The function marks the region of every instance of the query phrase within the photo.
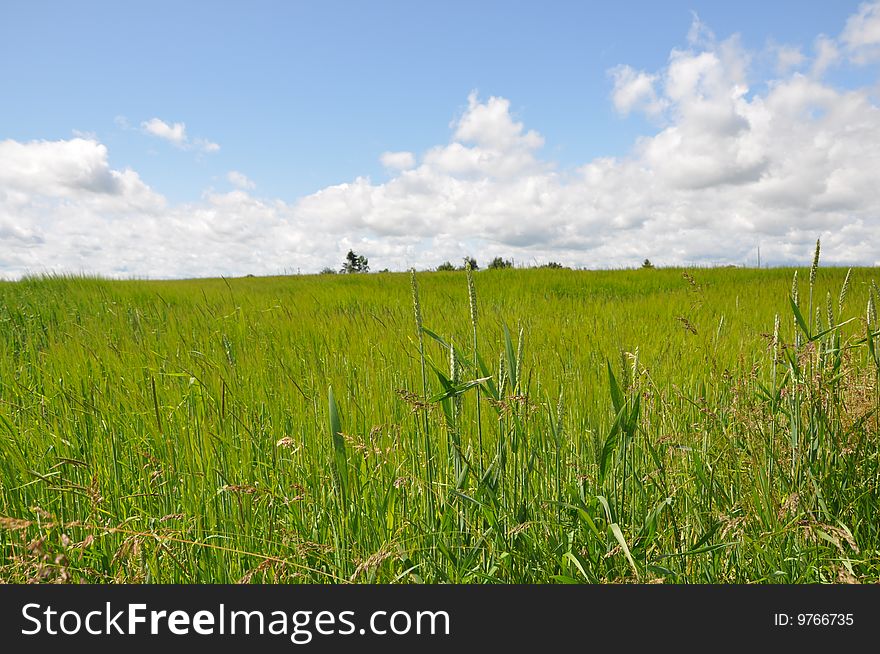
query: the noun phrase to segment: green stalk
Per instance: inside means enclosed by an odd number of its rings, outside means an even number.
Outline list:
[[[428,388],[426,368],[426,360],[424,347],[423,326],[419,294],[418,286],[414,268],[411,268],[411,285],[420,358],[422,382],[422,402],[428,402]],[[428,517],[433,525],[434,509],[433,495],[434,491],[433,470],[433,461],[430,434],[430,426],[427,408],[422,408],[424,436],[425,460],[427,483]]]
[[[469,260],[466,265],[469,305],[473,339],[473,360],[477,376],[480,374],[478,359],[477,318],[477,301],[472,268]],[[482,432],[481,409],[481,390],[479,385],[476,389],[477,411],[477,422],[480,464],[480,478],[482,479],[484,471],[484,456]]]

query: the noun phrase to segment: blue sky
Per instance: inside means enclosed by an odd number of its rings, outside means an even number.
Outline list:
[[[822,85],[839,93],[858,90],[873,107],[878,84],[871,11],[865,12],[860,45],[843,33],[848,20],[861,12],[859,2],[510,2],[210,2],[7,2],[0,7],[0,140],[20,144],[86,139],[105,148],[108,171],[132,170],[171,213],[233,190],[231,170],[246,176],[239,189],[267,204],[281,202],[293,213],[276,218],[296,224],[307,221],[295,212],[303,198],[329,187],[368,178],[372,192],[402,175],[379,161],[383,152],[411,151],[417,164],[429,150],[450,143],[475,91],[478,105],[496,96],[507,101],[504,118],[540,134],[543,145],[528,152],[559,175],[571,175],[598,159],[632,157],[642,143],[683,120],[676,99],[662,100],[663,111],[644,111],[641,103],[622,109],[614,100],[620,65],[645,73],[662,90],[674,51],[722,53],[732,37],[744,70],[735,83],[748,85],[744,100],[762,98],[795,75],[808,75],[822,37],[837,45],[834,63],[818,74]],[[357,235],[331,252],[358,243],[397,265],[431,262],[418,253],[436,250],[439,256],[457,256],[456,247],[530,247],[546,257],[556,251],[578,266],[577,253],[602,245],[562,238],[557,245],[527,242],[523,229],[509,238],[493,239],[483,224],[458,242],[404,243],[393,257],[384,231],[352,219]],[[5,264],[10,273],[41,263],[34,252],[46,224],[9,227],[31,237],[29,255]],[[777,260],[800,256],[800,241],[810,241],[796,224],[782,230],[798,235],[778,243]],[[169,252],[169,269],[156,275],[225,273],[221,266],[175,266]],[[177,142],[151,134],[145,124],[155,119],[170,127],[186,124]],[[780,230],[756,227],[735,255],[741,259],[752,245]],[[796,49],[803,61],[780,73],[779,46]],[[122,264],[106,273],[152,274],[136,265]],[[647,199],[634,212],[652,221],[659,215]],[[697,251],[669,257],[669,262],[701,260]],[[706,38],[687,38],[697,16]],[[90,255],[83,249],[70,260],[88,268]],[[519,190],[535,179],[522,173],[516,183]],[[92,205],[70,219],[99,211]],[[841,250],[841,260],[863,256]],[[709,248],[709,260],[718,261],[717,249]],[[598,257],[616,266],[615,256]]]
[[[379,153],[388,150],[422,151],[449,138],[449,123],[461,112],[470,91],[510,98],[515,115],[545,136],[547,152],[563,166],[626,152],[637,135],[649,129],[638,117],[620,118],[609,101],[612,86],[606,70],[620,63],[651,70],[664,62],[672,45],[683,43],[695,10],[705,23],[742,34],[745,44],[760,50],[770,41],[809,43],[816,35],[839,27],[858,2],[686,2],[609,3],[605,2],[374,2],[4,2],[0,31],[0,81],[7,101],[0,104],[0,137],[20,140],[69,138],[74,130],[94,134],[110,148],[112,165],[137,169],[146,182],[173,200],[195,200],[206,187],[226,188],[223,176],[229,168],[244,171],[263,193],[289,200],[362,175],[383,179]],[[136,125],[157,115],[167,122],[185,122],[188,131],[222,145],[216,156],[197,157],[116,125],[117,115]]]

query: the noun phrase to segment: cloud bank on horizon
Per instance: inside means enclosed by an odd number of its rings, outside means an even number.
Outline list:
[[[819,34],[811,45],[774,45],[775,77],[757,82],[749,78],[755,53],[744,48],[736,35],[720,40],[695,17],[685,47],[673,49],[662,69],[647,72],[622,64],[609,70],[610,100],[621,116],[641,112],[655,124],[655,134],[638,139],[626,155],[596,159],[563,171],[542,154],[543,136],[514,117],[509,98],[468,96],[466,108],[453,123],[450,141],[421,152],[385,152],[378,155],[390,178],[381,184],[362,176],[290,202],[256,196],[256,185],[242,171],[228,171],[231,192],[206,191],[199,202],[172,204],[142,181],[137,171],[112,169],[106,146],[90,136],[58,141],[0,142],[0,275],[11,277],[49,271],[158,278],[316,271],[339,263],[350,247],[369,258],[374,268],[428,268],[472,254],[482,261],[499,255],[525,263],[553,261],[592,268],[634,266],[647,257],[659,265],[753,263],[758,244],[764,260],[777,264],[808,262],[815,239],[821,237],[827,262],[880,265],[876,244],[880,240],[880,110],[873,98],[877,87],[835,88],[822,77],[833,66],[869,66],[880,62],[880,2],[862,5],[835,38]],[[215,142],[188,137],[185,125],[154,118],[141,123],[141,130],[181,148],[208,154],[220,148]]]

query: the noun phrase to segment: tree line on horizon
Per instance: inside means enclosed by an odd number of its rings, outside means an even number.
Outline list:
[[[350,249],[339,270],[327,266],[321,270],[319,274],[354,274],[370,272],[369,260],[365,257],[356,253]],[[475,257],[465,255],[462,259],[462,265],[456,266],[447,259],[433,270],[438,272],[453,271],[465,271],[469,266],[471,270],[479,270],[480,267]],[[506,259],[496,255],[485,268],[489,270],[508,269],[515,267],[512,259]],[[548,269],[566,269],[568,268],[555,260],[532,267]],[[390,272],[387,268],[378,272]],[[646,258],[646,263],[651,264]]]

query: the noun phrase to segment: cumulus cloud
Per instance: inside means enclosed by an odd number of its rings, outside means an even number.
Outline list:
[[[168,141],[177,146],[181,147],[186,144],[187,140],[184,123],[174,123],[172,126],[158,118],[153,118],[142,123],[142,128],[148,133]]]
[[[393,170],[407,170],[415,166],[415,158],[413,153],[407,151],[391,152],[385,151],[380,157],[381,164],[387,168]]]
[[[863,63],[880,58],[880,2],[860,4],[858,12],[849,18],[841,35],[841,41],[853,60],[858,63]]]
[[[794,69],[798,68],[807,60],[800,47],[787,45],[780,45],[773,48],[776,58],[776,72],[780,75],[785,75]]]
[[[612,102],[619,112],[645,112],[657,126],[620,156],[602,157],[562,170],[542,152],[544,138],[513,111],[510,99],[473,93],[450,127],[449,141],[419,152],[386,152],[379,157],[391,176],[381,183],[361,176],[290,202],[256,197],[249,179],[234,170],[226,178],[237,188],[229,193],[207,193],[199,202],[171,205],[130,170],[112,169],[106,147],[91,137],[62,141],[0,141],[0,271],[9,276],[40,270],[86,270],[110,275],[159,277],[311,271],[338,265],[348,248],[368,256],[377,268],[426,267],[472,254],[482,261],[499,255],[525,263],[552,260],[575,266],[633,266],[647,258],[661,264],[753,262],[758,242],[763,260],[776,264],[808,262],[816,237],[821,237],[826,262],[880,264],[874,243],[880,242],[880,111],[869,88],[838,88],[823,79],[822,71],[869,44],[871,11],[862,8],[836,38],[820,37],[811,48],[794,46],[772,79],[750,80],[752,55],[735,36],[719,40],[703,23],[692,24],[691,37],[656,70],[642,71],[623,65],[612,70]],[[163,123],[169,136],[189,142],[183,125]]]
[[[777,77],[750,88],[752,53],[744,49],[737,35],[721,40],[695,16],[684,48],[673,48],[663,69],[644,72],[623,64],[611,69],[613,106],[622,114],[638,111],[663,119],[657,133],[641,138],[625,156],[596,159],[574,170],[560,171],[538,156],[543,137],[513,118],[507,99],[469,97],[467,109],[454,125],[450,143],[427,150],[420,163],[380,185],[361,178],[323,190],[298,202],[297,213],[375,238],[418,238],[423,251],[434,250],[438,261],[468,249],[511,255],[525,261],[555,258],[577,265],[632,265],[645,256],[666,263],[741,263],[754,260],[755,247],[760,241],[764,260],[788,264],[808,259],[810,244],[819,235],[827,242],[828,261],[875,263],[878,257],[865,244],[866,235],[877,234],[880,203],[871,192],[880,164],[880,114],[867,89],[843,90],[822,81],[822,72],[839,61],[842,40],[819,36],[810,61],[798,46],[779,47]],[[810,76],[798,71],[808,65]]]
[[[638,71],[627,65],[620,65],[609,71],[614,81],[612,97],[615,108],[621,115],[627,115],[635,110],[641,110],[648,114],[659,114],[664,108],[664,104],[658,99],[655,87],[657,76],[649,74],[643,71]]]
[[[9,208],[10,203],[20,207],[57,205],[63,212],[64,206],[84,200],[96,208],[113,213],[123,213],[127,211],[150,212],[164,207],[164,200],[141,181],[137,173],[128,169],[120,171],[111,169],[107,162],[108,152],[105,146],[92,139],[75,138],[70,140],[18,142],[10,139],[0,143],[0,209]]]
[[[30,272],[66,271],[98,273],[111,276],[165,277],[255,273],[314,268],[322,262],[314,253],[321,251],[323,245],[311,225],[295,224],[288,204],[255,198],[243,190],[205,195],[199,202],[173,205],[143,182],[134,170],[113,170],[108,161],[107,147],[93,140],[74,139],[62,141],[0,142],[0,270],[5,277],[17,277]]]
[[[170,124],[158,118],[153,118],[141,123],[141,128],[147,133],[167,141],[176,147],[183,149],[195,149],[207,153],[213,153],[219,151],[220,145],[203,138],[198,138],[191,140],[186,133],[186,127],[184,123],[180,122]]]
[[[242,173],[234,170],[227,173],[226,178],[231,184],[240,189],[249,190],[253,190],[257,185],[245,175]]]
[[[523,123],[515,121],[510,112],[510,101],[504,98],[492,96],[485,103],[481,103],[475,90],[468,95],[468,108],[458,121],[453,138],[458,141],[475,143],[484,148],[495,151],[510,150],[521,148],[532,149],[541,147],[545,140],[535,131],[524,132]]]

